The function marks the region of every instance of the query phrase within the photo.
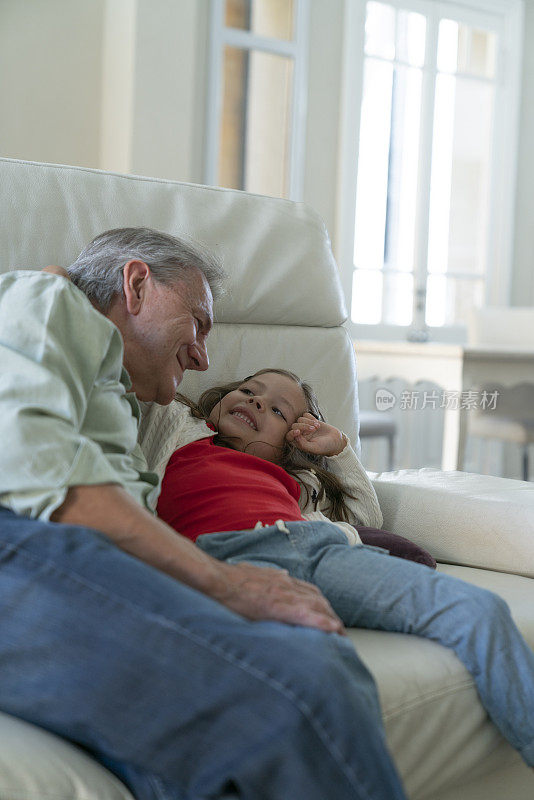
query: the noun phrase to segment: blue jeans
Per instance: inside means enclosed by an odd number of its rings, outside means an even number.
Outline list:
[[[0,708],[80,744],[123,779],[138,800],[326,800],[403,800],[405,796],[386,747],[374,681],[345,638],[311,629],[268,622],[249,622],[212,600],[114,547],[105,536],[85,528],[29,520],[0,508]]]
[[[350,547],[343,532],[330,523],[288,522],[283,526],[273,526],[253,531],[208,534],[200,536],[195,542],[201,549],[215,557],[233,563],[245,562],[284,568],[293,576],[315,584],[329,600],[333,608],[347,626],[410,633],[431,639],[453,650],[472,675],[482,702],[496,726],[530,766],[534,766],[534,655],[515,626],[506,603],[493,593],[412,562],[389,556],[382,551],[361,545]]]

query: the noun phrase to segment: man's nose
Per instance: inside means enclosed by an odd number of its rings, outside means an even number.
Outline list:
[[[197,371],[204,371],[208,369],[209,365],[209,360],[206,345],[197,342],[189,347],[188,352],[190,363],[190,369]]]

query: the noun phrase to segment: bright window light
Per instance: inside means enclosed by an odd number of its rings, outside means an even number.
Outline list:
[[[468,308],[483,298],[488,266],[495,107],[496,103],[498,34],[448,18],[435,19],[429,5],[429,16],[382,2],[366,3],[365,50],[355,210],[353,303],[350,316],[356,324],[455,326],[464,320]],[[430,21],[435,27],[433,36],[428,36]]]

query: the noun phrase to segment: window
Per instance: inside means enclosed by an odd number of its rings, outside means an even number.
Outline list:
[[[306,35],[304,0],[212,0],[208,120],[205,182],[257,193],[301,200],[306,87],[305,41]]]
[[[514,185],[522,27],[522,3],[518,0],[466,0],[465,4],[431,0],[391,0],[387,2],[359,2],[360,15],[353,12],[348,28],[347,99],[360,97],[359,112],[345,113],[345,162],[349,166],[342,190],[341,263],[354,334],[363,338],[392,338],[461,340],[468,309],[485,302],[506,304],[511,263]],[[359,46],[364,61],[355,66],[354,51]]]

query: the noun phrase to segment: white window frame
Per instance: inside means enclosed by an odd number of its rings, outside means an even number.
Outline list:
[[[426,290],[428,239],[428,223],[435,73],[428,71],[428,54],[437,41],[439,19],[444,16],[477,27],[489,27],[499,33],[498,72],[500,79],[496,83],[493,139],[492,144],[492,184],[489,215],[489,259],[485,280],[485,303],[489,305],[510,305],[511,295],[518,146],[524,12],[524,0],[445,0],[430,3],[426,0],[382,0],[394,7],[424,13],[429,19],[423,88],[418,201],[418,227],[427,233],[418,237],[414,281],[414,318],[411,326],[358,324],[348,321],[354,339],[398,340],[402,339],[464,342],[466,337],[465,325],[424,328],[424,297]],[[341,133],[341,165],[338,196],[337,252],[342,282],[348,309],[352,303],[353,262],[356,194],[361,107],[363,87],[366,0],[345,0],[345,52]]]
[[[293,59],[293,75],[290,118],[291,122],[289,156],[288,199],[300,201],[303,197],[306,124],[308,67],[307,63],[308,41],[308,0],[294,0],[293,39],[289,40],[260,36],[250,31],[225,27],[225,0],[210,0],[210,31],[208,83],[206,116],[207,126],[205,145],[204,182],[213,185],[217,183],[218,173],[219,143],[223,93],[224,47],[229,46],[248,51],[254,50]]]

